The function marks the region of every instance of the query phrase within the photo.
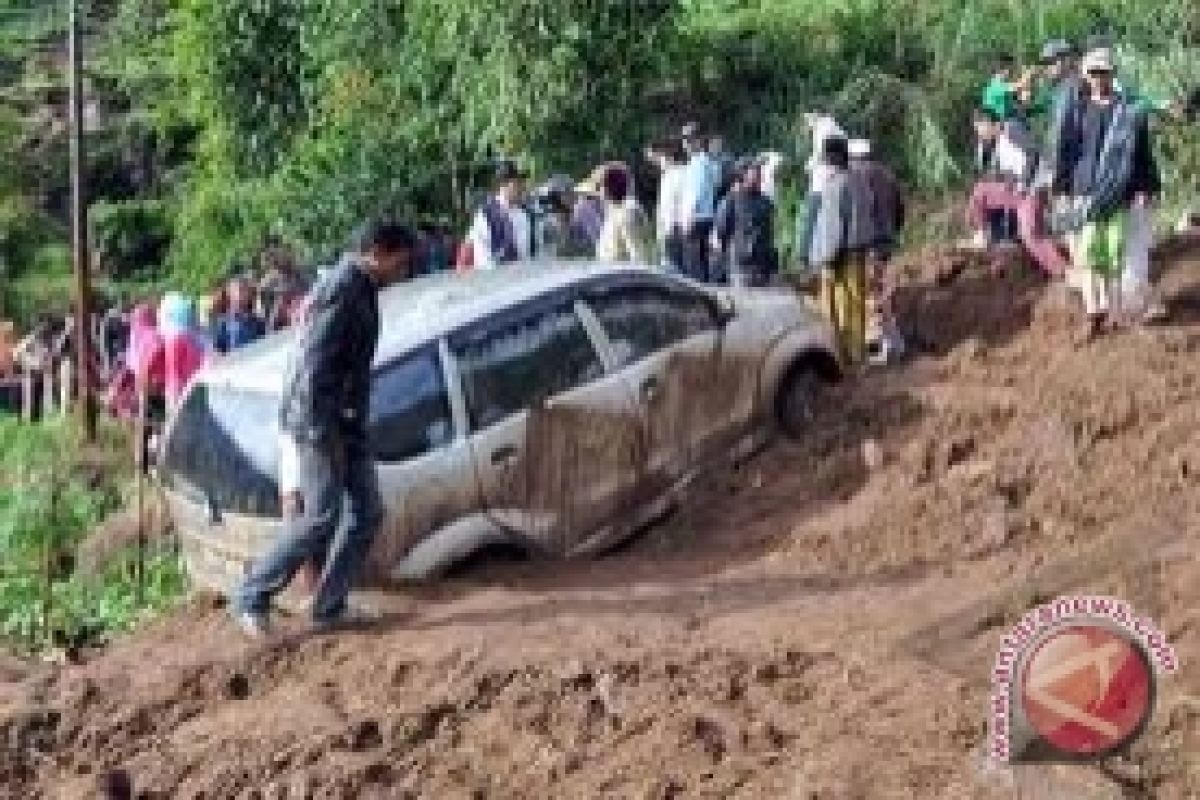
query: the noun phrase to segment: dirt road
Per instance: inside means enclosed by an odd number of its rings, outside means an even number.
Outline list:
[[[918,263],[901,299],[923,352],[911,363],[850,381],[825,398],[814,430],[803,443],[776,447],[735,473],[712,477],[683,512],[627,549],[597,562],[563,565],[488,563],[451,582],[395,599],[380,630],[322,638],[293,634],[270,646],[247,645],[233,634],[221,611],[200,601],[77,666],[0,683],[0,796],[88,798],[106,773],[123,769],[146,797],[711,798],[1200,798],[1200,427],[1200,261],[1176,260],[1165,281],[1176,314],[1172,325],[1142,334],[1123,334],[1080,351],[1070,346],[1060,298],[1035,280],[964,273],[942,287],[924,277],[944,272],[935,262]],[[983,761],[989,666],[1006,625],[1037,600],[1073,589],[1119,594],[1160,621],[1184,666],[1161,684],[1156,718],[1131,755],[1100,766],[995,771]]]

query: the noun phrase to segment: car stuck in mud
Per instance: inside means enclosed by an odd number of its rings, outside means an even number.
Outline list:
[[[384,526],[368,561],[372,584],[428,578],[488,545],[510,545],[535,554],[564,558],[592,554],[611,548],[671,509],[683,487],[708,463],[750,453],[776,432],[802,434],[815,390],[841,373],[831,333],[819,314],[792,290],[715,290],[660,273],[630,267],[566,264],[426,278],[389,289],[380,295],[382,329],[373,369],[370,439],[386,510]],[[227,592],[271,541],[280,523],[278,417],[282,381],[294,334],[283,333],[209,364],[197,377],[163,437],[159,469],[190,572],[197,585]]]

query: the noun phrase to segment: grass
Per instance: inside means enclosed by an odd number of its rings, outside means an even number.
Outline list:
[[[70,420],[56,420],[37,425],[24,425],[11,416],[0,415],[0,610],[0,634],[13,648],[36,652],[60,645],[99,642],[171,606],[183,593],[187,585],[181,562],[172,548],[161,542],[140,555],[135,549],[124,553],[97,575],[81,575],[75,568],[75,549],[101,520],[121,506],[130,474],[119,462],[121,432],[108,427],[96,451],[83,447]]]

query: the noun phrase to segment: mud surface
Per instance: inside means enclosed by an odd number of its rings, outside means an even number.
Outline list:
[[[904,366],[864,374],[824,396],[812,432],[802,443],[777,446],[735,472],[712,476],[676,517],[605,560],[565,564],[487,563],[450,582],[380,601],[389,613],[375,630],[313,638],[292,625],[276,643],[251,646],[234,634],[222,611],[202,599],[76,667],[0,671],[0,797],[93,797],[100,783],[128,778],[143,797],[716,798],[1200,798],[1200,572],[1196,535],[1200,509],[1200,260],[1176,257],[1164,281],[1175,312],[1171,325],[1074,348],[1064,299],[1034,279],[950,270],[937,259],[915,260],[901,302],[922,352]],[[1100,765],[996,771],[983,763],[988,670],[1006,623],[1040,599],[1073,589],[1120,594],[1159,621],[1177,648],[1183,668],[1160,684],[1156,719],[1130,754]]]

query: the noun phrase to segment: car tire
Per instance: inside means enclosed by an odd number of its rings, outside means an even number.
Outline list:
[[[811,429],[815,415],[815,405],[826,379],[810,364],[802,362],[791,366],[778,386],[775,403],[776,421],[781,431],[788,439],[798,439]]]

